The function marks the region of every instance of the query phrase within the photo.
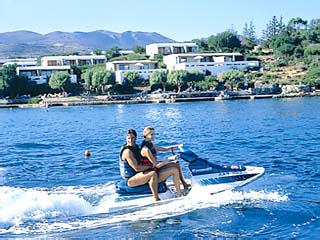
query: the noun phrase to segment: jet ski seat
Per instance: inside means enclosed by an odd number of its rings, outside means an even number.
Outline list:
[[[115,186],[116,188],[116,193],[121,194],[128,195],[147,194],[152,194],[151,190],[148,183],[140,186],[135,187],[131,187],[127,186],[127,185],[123,179],[121,180],[116,182]],[[164,182],[160,182],[158,185],[158,193],[162,193],[167,191],[168,189],[167,184],[166,186],[165,180]]]

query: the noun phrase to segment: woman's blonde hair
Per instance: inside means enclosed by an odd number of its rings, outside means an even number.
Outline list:
[[[143,133],[144,139],[149,133],[150,135],[151,131],[154,131],[154,128],[150,126],[148,126],[144,128]]]

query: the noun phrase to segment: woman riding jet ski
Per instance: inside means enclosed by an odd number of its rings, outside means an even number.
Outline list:
[[[144,139],[141,145],[141,154],[143,158],[141,160],[142,164],[152,164],[154,167],[161,168],[162,172],[165,168],[170,168],[175,167],[178,169],[179,173],[179,178],[185,190],[192,186],[186,182],[179,161],[172,161],[168,162],[168,160],[166,160],[162,162],[158,162],[157,159],[157,151],[160,151],[165,152],[169,151],[173,152],[174,149],[179,147],[181,145],[176,145],[165,147],[161,147],[154,144],[153,142],[155,138],[156,133],[154,128],[150,126],[146,126],[148,127],[145,127],[143,133]]]

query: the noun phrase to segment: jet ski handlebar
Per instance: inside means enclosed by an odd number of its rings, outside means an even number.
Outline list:
[[[192,151],[190,150],[182,144],[181,143],[178,147],[179,151],[176,153],[175,154],[174,149],[171,149],[172,155],[178,155],[177,159],[178,158],[179,158],[185,161],[186,162],[192,162],[200,158],[199,157],[199,156]],[[177,160],[175,159],[169,160],[172,161]]]

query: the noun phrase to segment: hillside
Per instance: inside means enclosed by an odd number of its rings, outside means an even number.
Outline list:
[[[266,76],[269,76],[270,79],[274,79],[278,82],[287,83],[291,83],[296,81],[300,79],[306,74],[306,70],[303,64],[298,64],[286,66],[275,66],[276,60],[273,55],[269,55],[271,56],[260,56],[256,57],[261,61],[261,66],[264,66],[264,70],[261,79]]]
[[[41,34],[29,31],[22,30],[20,31],[0,33],[0,57],[4,58],[7,57],[36,57],[41,55],[56,54],[64,52],[81,52],[81,53],[99,49],[105,50],[113,46],[117,46],[124,49],[129,49],[136,45],[140,46],[144,46],[151,43],[162,42],[173,42],[175,41],[155,32],[137,32],[127,31],[122,33],[110,32],[112,31],[99,30],[91,32],[64,32],[58,31],[45,34]]]

